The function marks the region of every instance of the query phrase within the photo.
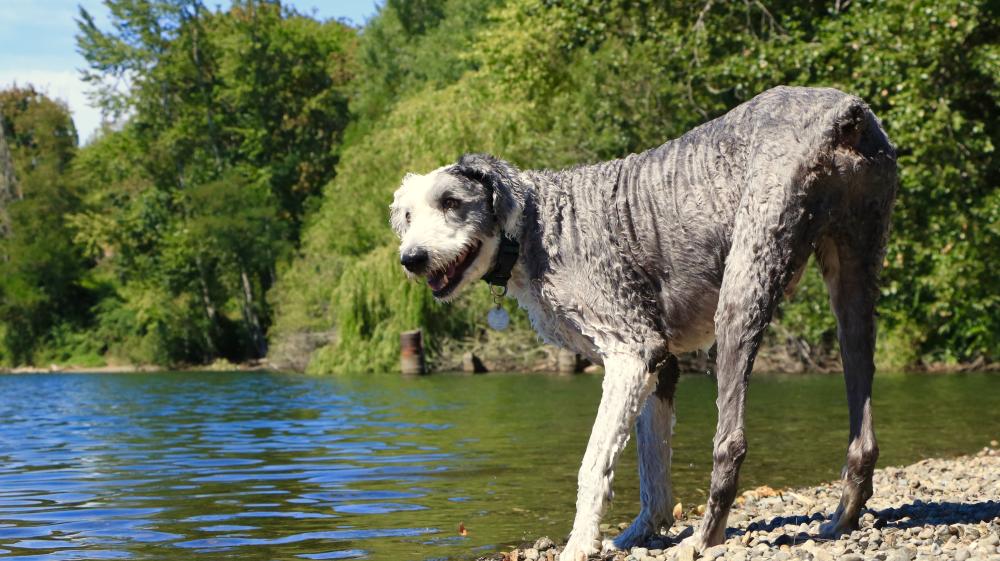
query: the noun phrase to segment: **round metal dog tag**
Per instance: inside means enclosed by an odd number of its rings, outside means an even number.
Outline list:
[[[487,318],[488,324],[493,330],[502,331],[508,327],[510,320],[509,315],[505,309],[497,307],[489,311]]]

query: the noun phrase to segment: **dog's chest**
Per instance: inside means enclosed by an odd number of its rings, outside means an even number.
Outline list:
[[[575,314],[567,313],[562,303],[555,302],[536,286],[532,287],[513,278],[511,284],[511,295],[516,298],[521,308],[525,310],[533,327],[544,342],[574,351],[597,363],[603,362],[592,337],[585,335],[580,327],[580,322],[573,319]]]

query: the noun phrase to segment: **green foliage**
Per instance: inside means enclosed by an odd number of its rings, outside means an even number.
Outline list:
[[[527,167],[552,167],[609,158],[657,145],[777,84],[834,86],[867,99],[900,149],[901,187],[887,264],[880,338],[884,365],[937,361],[996,360],[997,307],[998,280],[986,270],[1000,250],[998,231],[997,99],[1000,62],[995,6],[988,2],[856,2],[839,12],[827,5],[798,2],[736,3],[674,2],[668,7],[657,2],[516,0],[497,5],[471,42],[455,38],[443,59],[464,61],[465,74],[456,81],[422,75],[413,68],[428,35],[458,19],[448,11],[427,10],[426,23],[407,23],[419,39],[414,40],[398,19],[401,12],[390,4],[364,29],[362,50],[375,70],[361,71],[361,113],[374,118],[345,148],[338,178],[328,186],[323,203],[307,230],[302,253],[279,288],[278,297],[301,316],[316,304],[326,311],[311,324],[321,329],[341,326],[343,284],[361,281],[343,272],[386,251],[393,243],[385,223],[385,207],[404,172],[429,170],[468,150],[494,152]],[[829,353],[837,338],[821,277],[810,269],[792,300],[779,312],[775,332],[818,356]],[[342,336],[339,345],[358,351],[363,340],[374,346],[367,367],[391,368],[396,341],[375,327]],[[410,293],[401,275],[388,268],[367,273],[388,278],[365,277],[375,302]],[[322,351],[324,370],[351,370],[357,366],[335,347]],[[474,328],[460,323],[450,326],[423,324],[431,338],[469,336]],[[405,328],[404,313],[386,310],[381,327]],[[299,286],[329,287],[309,293],[310,303],[296,297]],[[474,305],[472,296],[452,309],[460,315]]]
[[[432,298],[422,286],[395,282],[394,273],[398,273],[398,259],[392,246],[384,246],[357,260],[344,271],[333,294],[334,315],[337,319],[338,343],[335,347],[324,349],[315,356],[309,367],[310,371],[322,372],[331,368],[340,371],[371,371],[398,359],[397,347],[400,332],[416,326],[436,326],[459,322],[457,317],[433,302]]]
[[[467,71],[475,68],[476,62],[469,56],[476,34],[489,21],[484,16],[496,2],[492,0],[390,0],[362,30],[358,52],[357,77],[352,88],[357,92],[352,104],[356,116],[362,123],[361,129],[367,130],[371,120],[386,114],[405,93],[428,88],[439,88],[455,82]]]
[[[0,122],[10,151],[17,183],[16,191],[5,210],[7,227],[0,237],[0,364],[33,364],[46,339],[82,323],[90,296],[80,282],[86,264],[79,249],[72,243],[72,236],[61,217],[75,207],[78,199],[66,172],[76,149],[76,133],[67,109],[30,87],[15,88],[0,92]]]
[[[108,0],[113,26],[109,31],[100,30],[86,11],[81,10],[79,46],[90,67],[86,76],[96,85],[95,98],[110,115],[131,113],[124,125],[105,134],[83,149],[74,168],[86,194],[84,208],[69,217],[77,232],[76,242],[99,262],[93,274],[108,295],[93,312],[111,354],[125,354],[129,360],[162,364],[209,362],[218,356],[235,361],[265,356],[272,309],[267,297],[278,268],[296,246],[309,202],[334,175],[342,135],[348,123],[348,85],[351,79],[355,31],[337,22],[321,23],[282,8],[278,2],[251,0],[234,2],[228,11],[210,11],[198,0]],[[115,87],[122,77],[128,78],[125,91]]]
[[[530,137],[521,133],[519,126],[527,116],[513,103],[497,102],[489,115],[482,115],[481,110],[488,85],[469,77],[450,87],[407,100],[380,122],[380,126],[345,149],[337,177],[326,189],[323,205],[313,217],[303,241],[302,254],[282,276],[272,295],[279,310],[277,328],[271,336],[279,338],[306,328],[317,332],[337,328],[339,341],[350,348],[359,348],[369,342],[370,330],[343,330],[339,317],[343,308],[340,295],[356,290],[377,290],[391,293],[371,296],[397,302],[399,295],[427,294],[427,289],[406,282],[394,258],[392,267],[374,268],[370,275],[385,275],[378,281],[364,279],[365,284],[355,287],[345,286],[359,281],[357,275],[348,274],[354,262],[372,259],[368,254],[385,256],[396,252],[393,234],[386,227],[388,203],[403,174],[412,169],[431,169],[447,162],[447,156],[477,149],[498,151],[504,147],[508,148]],[[406,325],[405,330],[424,326],[432,336],[469,333],[473,324],[440,322],[431,324],[405,322],[419,316],[401,314],[393,317],[392,308],[386,308],[383,315],[375,314],[392,326]],[[385,369],[397,359],[398,331],[395,342],[383,335],[378,351],[372,351],[379,361],[367,363],[365,369]],[[322,369],[341,371],[340,367],[331,360],[322,360]],[[461,317],[469,299],[451,308],[453,314]],[[327,353],[321,356],[350,356],[344,353]],[[382,334],[388,327],[376,330]]]
[[[434,169],[469,151],[492,152],[525,167],[559,167],[611,158],[658,145],[777,84],[834,86],[867,99],[898,147],[901,179],[880,307],[880,363],[890,366],[998,360],[1000,280],[988,269],[1000,253],[1000,168],[996,152],[1000,95],[999,7],[989,0],[858,0],[837,5],[787,0],[736,2],[625,0],[388,0],[361,30],[311,19],[268,0],[235,0],[228,9],[208,9],[201,0],[107,0],[112,26],[105,30],[81,9],[78,42],[95,99],[115,123],[79,151],[64,108],[22,90],[0,94],[15,183],[8,168],[0,178],[0,230],[14,232],[0,240],[0,363],[107,358],[144,363],[235,361],[263,356],[267,342],[309,333],[336,335],[310,362],[311,371],[379,371],[396,366],[399,330],[422,327],[433,356],[445,339],[481,340],[481,319],[491,301],[482,286],[452,306],[436,305],[423,286],[407,282],[395,263],[395,241],[387,225],[387,206],[404,173]],[[772,341],[793,346],[808,361],[834,353],[836,334],[822,279],[810,265],[797,292],[777,313]],[[528,322],[518,314],[510,340],[527,341]]]

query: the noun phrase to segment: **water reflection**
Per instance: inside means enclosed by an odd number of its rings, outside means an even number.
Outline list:
[[[462,557],[540,535],[564,536],[571,522],[577,470],[599,397],[600,379],[504,375],[402,379],[395,376],[341,379],[260,373],[165,373],[133,375],[60,374],[0,377],[0,559],[177,559],[195,554],[204,559],[418,559]],[[751,451],[744,468],[743,484],[797,485],[836,477],[846,444],[846,400],[838,377],[757,377],[751,388],[748,424]],[[985,375],[954,376],[882,376],[876,384],[876,423],[882,446],[882,465],[908,462],[923,456],[968,452],[998,434],[1000,414],[992,399],[1000,389],[1000,377]],[[676,490],[684,503],[702,502],[710,468],[710,445],[714,421],[714,385],[708,378],[683,378],[680,386],[675,461]],[[626,451],[616,482],[617,505],[610,518],[623,521],[637,510],[634,450]],[[460,521],[469,535],[457,535]]]

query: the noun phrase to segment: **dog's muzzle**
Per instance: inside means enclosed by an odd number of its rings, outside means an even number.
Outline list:
[[[414,274],[421,274],[425,272],[430,260],[428,252],[421,248],[414,248],[402,253],[400,259],[400,263],[405,269]]]

